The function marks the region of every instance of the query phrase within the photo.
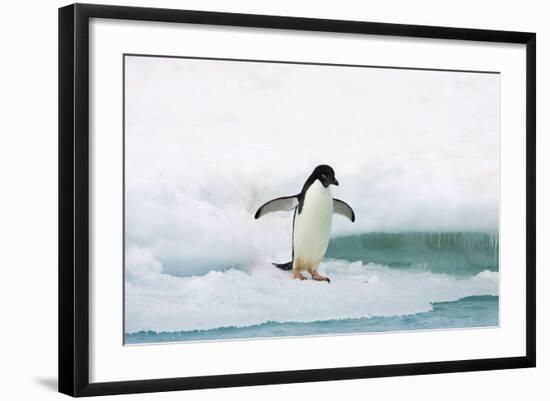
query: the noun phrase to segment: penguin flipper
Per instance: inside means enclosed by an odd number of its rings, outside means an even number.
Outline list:
[[[343,216],[348,218],[351,222],[355,222],[355,214],[352,208],[345,202],[335,198],[333,198],[333,213],[339,214]]]
[[[257,219],[262,216],[269,213],[279,211],[288,211],[292,210],[298,206],[299,202],[298,194],[293,196],[283,197],[277,198],[269,201],[260,207],[257,211],[254,217]]]

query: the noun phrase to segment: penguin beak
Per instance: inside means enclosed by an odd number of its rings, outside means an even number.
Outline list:
[[[333,182],[333,185],[338,186],[339,184],[338,180],[335,178]]]

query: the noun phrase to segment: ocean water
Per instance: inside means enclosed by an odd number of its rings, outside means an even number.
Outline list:
[[[332,238],[320,271],[331,278],[331,283],[292,280],[289,273],[272,267],[269,260],[259,260],[255,263],[243,265],[231,263],[198,275],[178,276],[162,273],[160,268],[134,269],[126,276],[125,299],[125,344],[132,344],[192,341],[209,341],[254,338],[349,334],[355,333],[483,327],[499,326],[499,269],[498,256],[499,242],[497,233],[473,232],[454,232],[436,233],[410,232],[406,233],[372,233]]]

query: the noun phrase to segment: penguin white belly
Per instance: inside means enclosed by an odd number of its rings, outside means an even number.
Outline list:
[[[333,202],[330,188],[325,188],[319,181],[315,181],[306,192],[301,213],[296,212],[294,223],[293,240],[294,259],[293,260],[293,270],[298,271],[316,271],[318,266],[325,254],[329,241],[332,221],[333,209]]]

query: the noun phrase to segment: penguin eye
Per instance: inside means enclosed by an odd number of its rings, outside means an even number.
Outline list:
[[[322,174],[321,177],[322,179],[326,179],[326,175],[324,174]]]

